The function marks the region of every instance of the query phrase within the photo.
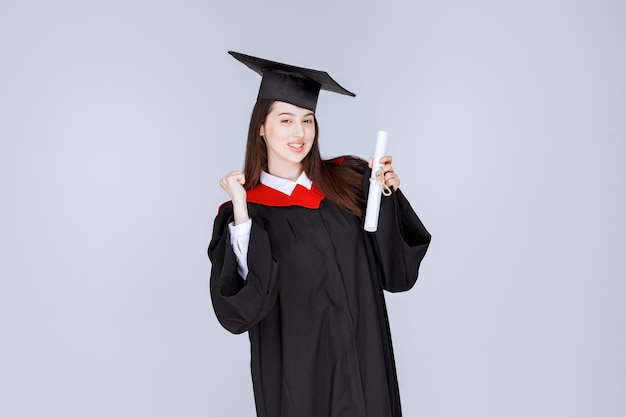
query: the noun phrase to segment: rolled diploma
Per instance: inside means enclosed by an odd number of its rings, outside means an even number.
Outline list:
[[[380,130],[377,134],[377,138],[373,164],[371,174],[372,174],[367,201],[364,226],[364,230],[370,232],[375,232],[377,229],[379,216],[382,191],[380,183],[376,179],[376,173],[380,167],[380,159],[387,154],[388,132]]]

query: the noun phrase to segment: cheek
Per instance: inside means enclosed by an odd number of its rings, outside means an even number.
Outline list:
[[[315,126],[311,125],[307,130],[307,137],[312,141],[315,137],[315,135],[316,131]]]

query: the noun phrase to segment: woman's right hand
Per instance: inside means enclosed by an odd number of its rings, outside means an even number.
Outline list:
[[[233,202],[246,201],[246,191],[243,186],[245,183],[245,177],[243,173],[239,171],[232,171],[220,180],[220,186],[228,193],[230,197]]]
[[[239,171],[232,171],[220,180],[220,185],[229,195],[233,204],[234,216],[234,224],[237,225],[246,222],[249,218],[247,209],[246,198],[247,194],[243,185],[245,184],[245,177],[243,173]]]

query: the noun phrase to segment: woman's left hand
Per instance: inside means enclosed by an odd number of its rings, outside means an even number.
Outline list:
[[[384,177],[384,182],[389,188],[393,187],[394,191],[398,189],[400,185],[400,180],[398,176],[394,171],[391,164],[392,162],[392,156],[383,156],[379,161],[380,163],[380,168]],[[373,158],[369,158],[369,167],[372,168],[373,164]]]

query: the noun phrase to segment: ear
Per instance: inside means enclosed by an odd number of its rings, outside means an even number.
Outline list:
[[[259,135],[262,137],[264,137],[264,126],[263,124],[260,126]]]

